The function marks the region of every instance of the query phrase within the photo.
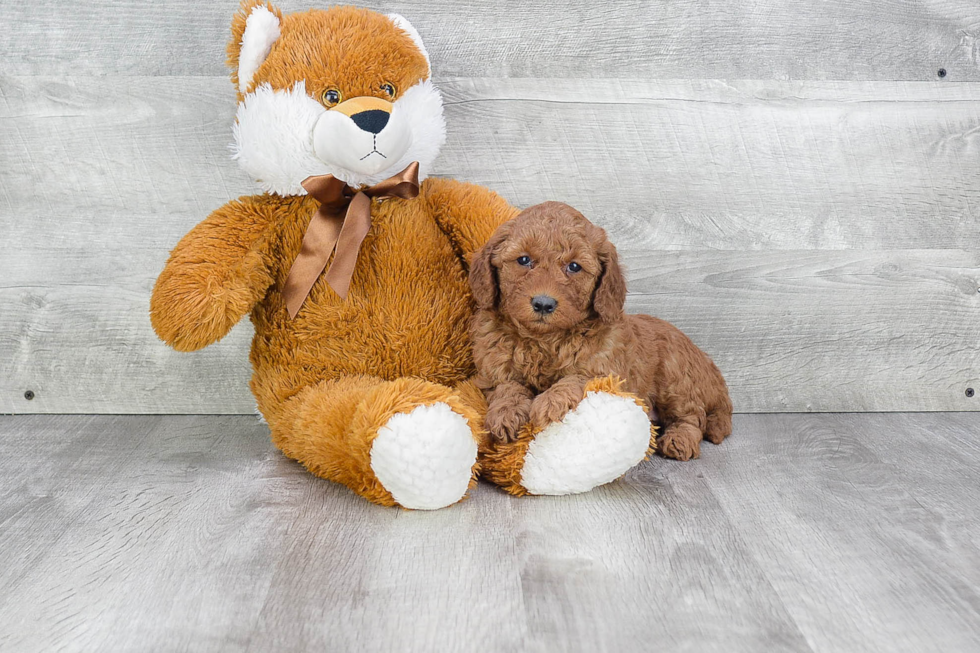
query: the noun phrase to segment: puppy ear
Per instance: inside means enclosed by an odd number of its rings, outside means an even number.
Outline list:
[[[602,268],[593,296],[593,308],[603,321],[614,321],[623,315],[626,296],[626,287],[625,280],[615,247],[608,239],[604,238],[598,249],[598,255]]]
[[[232,80],[241,96],[247,91],[258,69],[267,57],[275,41],[279,39],[281,32],[282,13],[276,6],[262,0],[243,0],[241,5],[232,22],[232,35],[227,47],[227,64],[232,70]]]
[[[498,246],[506,240],[509,231],[501,227],[482,248],[474,254],[470,264],[469,281],[472,295],[478,308],[484,310],[490,310],[495,309],[499,300],[499,287],[496,268],[492,265],[492,257]]]

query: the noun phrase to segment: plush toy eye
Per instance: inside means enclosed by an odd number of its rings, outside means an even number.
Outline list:
[[[582,270],[581,265],[573,261],[567,265],[567,270],[572,273],[576,273]]]
[[[515,260],[520,265],[526,267],[531,267],[531,258],[526,255],[522,255]]]
[[[334,106],[340,102],[342,98],[341,93],[336,89],[329,89],[324,91],[322,95],[322,100],[325,105],[330,106]]]
[[[396,89],[392,84],[385,82],[380,87],[381,91],[387,95],[390,99],[394,99],[396,95]]]

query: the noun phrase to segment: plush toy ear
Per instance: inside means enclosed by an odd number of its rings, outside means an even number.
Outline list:
[[[626,296],[626,284],[615,246],[604,236],[602,243],[598,249],[598,255],[602,268],[593,297],[593,308],[603,321],[614,321],[623,315]]]
[[[248,89],[256,72],[267,57],[273,44],[281,35],[280,28],[282,17],[281,11],[271,4],[260,0],[244,0],[232,21],[232,35],[227,48],[227,64],[232,70],[232,80],[240,94],[244,94]]]
[[[409,35],[426,60],[428,67],[427,73],[431,76],[431,65],[427,51],[423,42],[419,34],[409,21],[399,14],[390,12],[387,16],[397,27]]]
[[[499,300],[499,287],[496,268],[492,265],[492,257],[497,247],[507,238],[509,230],[501,226],[486,245],[475,253],[471,261],[469,279],[472,296],[478,308],[484,310],[491,310],[495,309]]]

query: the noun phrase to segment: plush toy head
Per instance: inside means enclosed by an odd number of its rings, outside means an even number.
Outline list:
[[[330,174],[354,187],[372,185],[395,174],[415,160],[420,164],[419,178],[423,180],[446,138],[441,96],[429,80],[430,68],[427,53],[416,30],[403,17],[344,6],[284,15],[275,6],[256,0],[246,0],[234,18],[227,59],[238,91],[239,105],[235,127],[235,159],[266,191],[283,195],[305,194],[300,182],[312,175]]]

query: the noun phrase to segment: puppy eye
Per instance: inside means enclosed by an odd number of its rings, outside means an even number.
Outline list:
[[[570,273],[576,273],[582,270],[581,265],[576,262],[572,262],[568,264],[567,269]]]
[[[531,259],[528,255],[523,255],[516,259],[517,263],[522,266],[529,267],[531,266]]]
[[[328,89],[322,93],[322,101],[326,106],[331,107],[336,105],[342,101],[342,94],[336,89]]]
[[[390,99],[394,99],[396,95],[396,88],[391,84],[386,82],[381,85],[380,90],[387,95]]]

